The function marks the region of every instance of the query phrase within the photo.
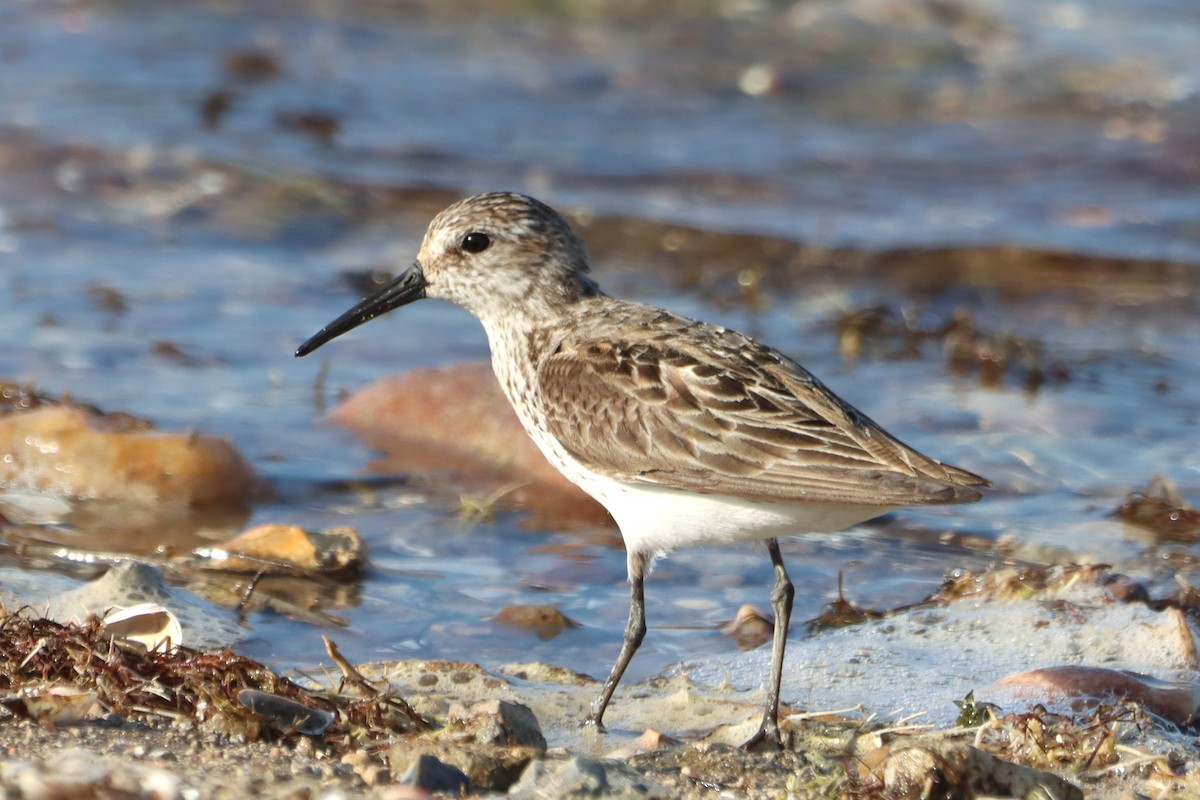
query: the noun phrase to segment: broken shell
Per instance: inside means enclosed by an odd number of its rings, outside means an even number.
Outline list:
[[[153,603],[143,603],[128,607],[111,609],[103,618],[105,635],[141,647],[147,652],[168,652],[183,644],[182,628],[176,615],[161,605]]]
[[[96,692],[68,685],[51,685],[20,693],[20,696],[8,698],[1,701],[4,706],[17,712],[21,708],[30,719],[58,724],[69,724],[98,718],[107,713]]]
[[[745,651],[754,649],[771,640],[774,630],[773,621],[764,615],[759,609],[752,605],[746,604],[739,609],[734,620],[721,627],[721,633],[734,638],[740,650]]]

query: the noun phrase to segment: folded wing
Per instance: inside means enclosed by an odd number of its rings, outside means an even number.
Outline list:
[[[664,332],[661,318],[641,336],[634,332],[625,340],[568,338],[539,366],[538,379],[550,429],[574,457],[594,471],[619,480],[778,502],[850,503],[893,507],[975,501],[988,481],[969,472],[936,461],[903,444],[829,390],[795,362],[740,335],[673,316],[679,327]]]

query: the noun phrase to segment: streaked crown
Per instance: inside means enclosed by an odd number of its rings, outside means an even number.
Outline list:
[[[498,314],[512,313],[516,305],[529,314],[540,306],[567,303],[599,293],[589,276],[585,248],[563,218],[550,207],[533,198],[516,193],[498,192],[477,195],[455,203],[437,215],[428,228],[417,259],[425,276],[427,296],[446,299],[459,304],[484,321]]]

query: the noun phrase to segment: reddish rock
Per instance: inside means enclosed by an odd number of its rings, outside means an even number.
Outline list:
[[[489,364],[480,362],[410,372],[375,382],[352,395],[329,414],[329,420],[352,431],[372,447],[382,451],[385,457],[371,465],[373,470],[423,473],[448,473],[461,480],[499,485],[514,481],[528,482],[508,496],[543,517],[560,523],[613,524],[603,508],[554,469],[529,438],[499,388]]]
[[[106,418],[84,407],[65,405],[44,405],[32,410],[0,415],[0,486],[79,497],[204,506],[244,506],[249,502],[257,484],[252,469],[227,440],[198,434],[163,434],[141,426],[113,427]]]
[[[262,571],[268,574],[292,574],[317,575],[359,571],[367,560],[366,548],[357,530],[348,526],[338,526],[319,532],[307,531],[295,525],[281,524],[264,524],[244,532],[230,541],[200,549],[196,555],[209,560],[196,562],[196,566],[251,573]]]

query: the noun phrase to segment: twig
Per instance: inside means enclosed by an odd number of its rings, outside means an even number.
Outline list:
[[[266,571],[265,566],[256,573],[243,593],[235,610],[237,614],[239,621],[244,622],[246,615],[246,610],[251,597],[260,581]]]
[[[327,635],[322,635],[328,654],[333,662],[337,665],[344,675],[345,679],[365,693],[369,697],[377,696],[381,693],[343,656],[335,643]]]

